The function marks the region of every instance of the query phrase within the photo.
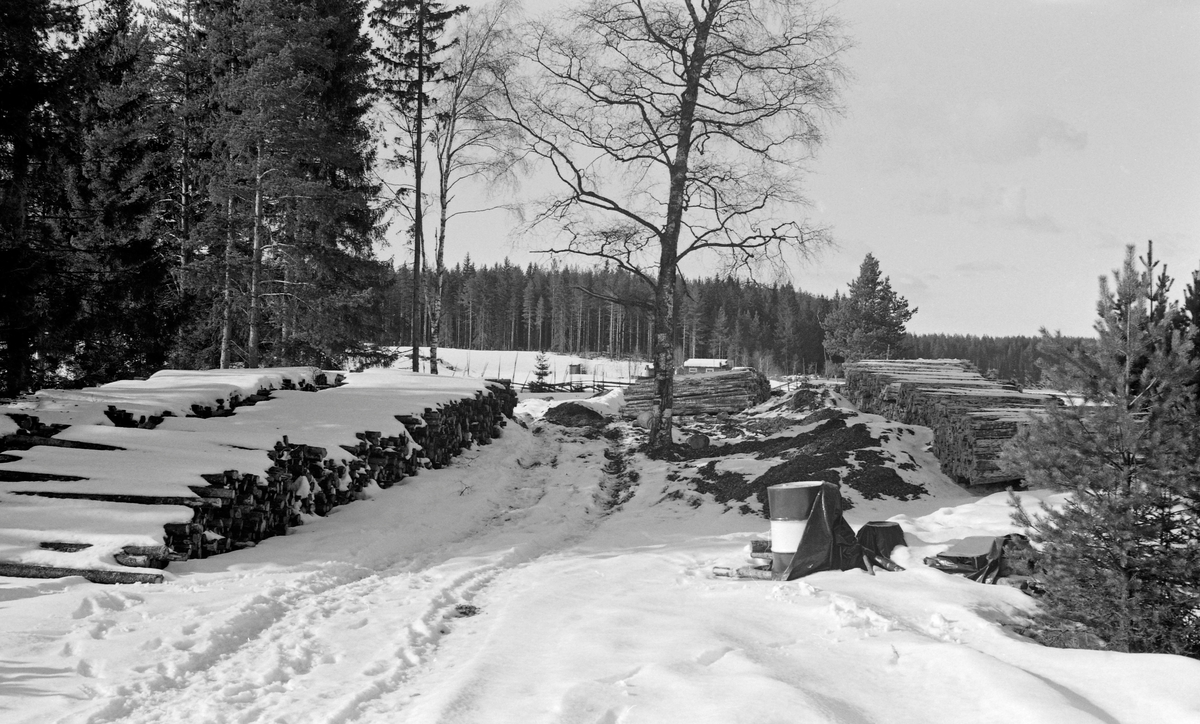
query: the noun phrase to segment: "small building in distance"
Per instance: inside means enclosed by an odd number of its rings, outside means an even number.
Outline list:
[[[685,361],[681,371],[686,374],[702,373],[720,371],[726,371],[730,369],[730,363],[728,359],[705,358],[693,358]]]

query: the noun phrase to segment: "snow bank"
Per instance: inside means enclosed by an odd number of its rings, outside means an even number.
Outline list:
[[[286,435],[290,442],[322,447],[332,459],[347,460],[353,457],[340,446],[357,444],[356,433],[371,430],[406,439],[409,445],[417,446],[395,415],[417,415],[452,401],[487,393],[490,384],[478,379],[441,377],[394,370],[376,370],[348,375],[347,385],[318,392],[277,390],[270,401],[237,409],[234,416],[215,418],[168,417],[154,430],[114,427],[110,424],[75,424],[56,438],[104,444],[120,450],[94,450],[39,446],[10,454],[20,458],[0,466],[5,471],[77,477],[82,480],[0,481],[0,493],[5,501],[30,499],[14,492],[62,493],[151,498],[167,503],[198,498],[190,487],[209,485],[201,476],[231,469],[264,477],[272,463],[266,453]],[[104,504],[42,499],[37,508],[33,503],[0,505],[0,531],[25,531],[0,541],[0,560],[68,567],[115,567],[110,554],[123,545],[162,544],[163,524],[191,520],[191,509],[185,505]],[[284,369],[246,375],[219,373],[164,373],[144,382],[113,388],[134,390],[131,398],[169,400],[177,404],[220,390],[248,395],[267,383],[277,386],[286,374],[297,380],[297,369]],[[72,419],[94,419],[87,411],[116,397],[59,395],[50,390],[39,399],[61,405],[67,398],[76,400]],[[76,541],[93,543],[92,548],[72,553],[37,550],[38,541]],[[81,512],[93,504],[110,518],[102,527]],[[39,511],[38,526],[26,524],[31,510]],[[305,380],[310,379],[316,368],[304,368]],[[52,511],[62,509],[64,515],[57,519]]]
[[[68,424],[110,424],[103,413],[108,406],[114,406],[136,416],[169,414],[181,417],[190,414],[194,405],[211,407],[219,403],[227,405],[232,395],[244,398],[262,389],[281,389],[286,379],[297,385],[304,383],[312,384],[320,370],[311,366],[246,370],[219,370],[199,371],[165,370],[156,373],[146,380],[125,380],[78,390],[41,390],[31,398],[0,407],[0,413],[16,412],[37,416],[43,423]]]

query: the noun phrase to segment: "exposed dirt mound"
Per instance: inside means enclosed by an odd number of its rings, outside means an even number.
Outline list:
[[[592,408],[573,402],[566,402],[549,408],[543,417],[545,421],[569,427],[591,427],[603,424],[605,420],[604,416]]]
[[[788,450],[804,447],[817,442],[832,431],[847,428],[844,419],[849,416],[847,412],[834,410],[839,415],[830,418],[813,430],[795,435],[743,441],[725,445],[712,445],[699,449],[693,449],[685,445],[676,445],[662,457],[675,461],[694,460],[735,455],[754,455],[760,459],[776,457]],[[873,440],[865,445],[879,444],[877,440]],[[865,426],[857,425],[861,428],[866,432]]]
[[[765,518],[770,516],[767,486],[804,480],[817,480],[842,484],[868,500],[890,497],[900,500],[914,500],[928,493],[924,486],[907,482],[897,472],[896,467],[913,468],[912,462],[896,460],[892,454],[881,447],[882,441],[864,424],[847,425],[848,412],[832,408],[823,408],[810,415],[798,424],[820,423],[813,429],[800,434],[757,440],[747,440],[729,445],[714,445],[698,450],[680,447],[672,451],[672,458],[679,460],[713,459],[697,469],[692,485],[697,492],[710,495],[720,504],[759,500]],[[737,472],[717,470],[718,459],[732,456],[753,457],[762,460],[780,459],[778,463],[756,478]],[[849,500],[843,499],[844,508],[853,506]],[[743,504],[742,512],[751,512],[751,508]]]
[[[841,476],[839,469],[847,466],[851,451],[842,451],[817,455],[799,454],[770,469],[751,483],[750,487],[757,500],[762,504],[764,517],[770,517],[767,487],[783,483],[810,480],[818,480],[835,483],[840,482]],[[850,501],[843,498],[843,508],[850,508]]]
[[[811,413],[800,422],[801,425],[806,425],[830,419],[843,419],[848,415],[844,410],[833,407],[825,407]]]
[[[923,495],[928,494],[928,490],[922,485],[907,482],[892,467],[886,467],[885,463],[894,461],[890,456],[879,450],[863,449],[855,452],[854,457],[861,467],[852,470],[842,479],[842,483],[856,491],[866,500],[880,499],[886,496],[904,501],[919,499]],[[908,463],[899,464],[915,467]]]
[[[789,402],[793,410],[801,410],[815,408],[822,404],[823,400],[827,393],[823,389],[810,385],[802,385],[793,392]]]

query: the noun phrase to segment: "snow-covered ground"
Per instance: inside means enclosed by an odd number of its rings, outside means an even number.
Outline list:
[[[356,432],[372,430],[411,439],[396,414],[419,414],[427,408],[482,393],[488,386],[482,379],[423,375],[397,370],[372,370],[348,375],[346,385],[317,393],[276,389],[271,400],[239,409],[232,417],[208,418],[184,417],[192,405],[251,395],[261,387],[280,387],[283,377],[308,382],[320,371],[313,368],[279,368],[263,370],[189,372],[163,371],[144,381],[126,381],[83,390],[48,390],[0,408],[0,420],[15,428],[6,412],[37,416],[41,422],[71,425],[55,438],[107,445],[116,450],[73,449],[40,445],[14,453],[17,459],[0,463],[0,470],[77,478],[36,482],[0,480],[0,561],[68,568],[125,570],[112,559],[125,545],[161,545],[164,524],[190,521],[193,509],[180,505],[149,505],[39,498],[19,493],[32,490],[55,493],[148,496],[166,499],[196,498],[189,486],[205,486],[203,475],[231,469],[264,477],[272,463],[266,453],[285,435],[293,442],[322,447],[330,458],[344,461],[353,457],[340,446],[357,444]],[[154,429],[117,428],[105,418],[103,411],[110,403],[143,414],[174,413]],[[89,544],[84,551],[66,552],[40,548],[41,541]]]
[[[894,555],[907,570],[896,573],[821,573],[790,583],[715,578],[713,566],[743,566],[749,539],[767,532],[767,521],[698,496],[666,497],[672,465],[632,456],[628,465],[640,473],[632,498],[616,509],[607,507],[611,477],[605,462],[630,444],[535,422],[528,429],[511,423],[495,444],[465,452],[450,468],[429,471],[257,547],[203,560],[171,564],[165,584],[103,587],[76,578],[45,581],[0,578],[0,720],[6,724],[56,722],[318,723],[660,722],[914,722],[1183,723],[1200,721],[1200,662],[1179,657],[1041,648],[1003,628],[1033,612],[1034,601],[1013,588],[978,584],[924,567],[920,559],[967,535],[1002,534],[1012,529],[1003,495],[977,500],[930,479],[929,495],[915,502],[873,501],[848,512],[852,525],[894,516],[905,527],[911,547]]]
[[[440,373],[452,376],[468,376],[511,379],[517,386],[534,381],[538,351],[472,350],[452,348],[438,348],[438,358],[441,363]],[[581,382],[602,381],[623,381],[638,378],[647,362],[628,359],[592,358],[553,353],[546,353],[550,369],[546,381],[556,383],[575,381]],[[393,366],[403,369],[411,368],[410,346],[400,349],[404,356]],[[422,371],[428,371],[428,361],[422,358]],[[571,373],[571,365],[577,365],[581,372]],[[422,355],[428,357],[428,348],[422,348]]]

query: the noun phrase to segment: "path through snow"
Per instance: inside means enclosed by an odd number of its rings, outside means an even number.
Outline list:
[[[593,724],[684,722],[1048,722],[1200,722],[1200,663],[1177,657],[1045,649],[1009,634],[998,624],[1027,615],[1033,602],[1014,589],[970,583],[920,566],[915,548],[903,574],[823,573],[789,584],[713,579],[712,565],[740,565],[748,538],[766,530],[766,521],[706,503],[698,508],[661,496],[668,467],[640,460],[641,479],[634,498],[614,512],[602,508],[606,439],[588,440],[547,424],[536,434],[511,424],[497,444],[469,451],[450,468],[432,471],[252,549],[172,567],[168,582],[155,586],[100,587],[75,579],[36,582],[0,578],[0,721],[9,722],[119,723],[578,722]],[[994,502],[921,517],[911,525],[932,542],[939,531],[971,521],[978,533],[1003,532],[1008,523]]]

